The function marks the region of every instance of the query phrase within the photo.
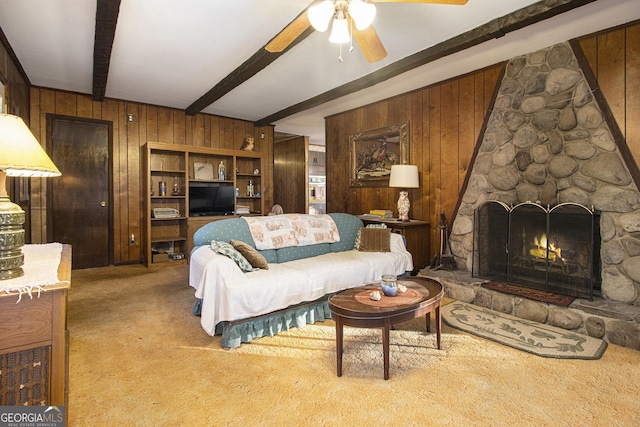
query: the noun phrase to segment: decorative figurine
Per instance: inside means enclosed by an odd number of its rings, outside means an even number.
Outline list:
[[[220,161],[218,168],[219,180],[225,180],[226,178],[224,161]]]
[[[179,181],[177,175],[174,179],[172,194],[173,196],[177,196],[180,194],[179,183]]]
[[[250,136],[247,135],[244,140],[240,149],[240,150],[245,151],[254,151],[254,138]]]

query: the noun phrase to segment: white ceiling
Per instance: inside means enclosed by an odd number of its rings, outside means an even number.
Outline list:
[[[308,6],[311,0],[122,0],[116,31],[106,89],[106,97],[183,109],[192,104],[262,47]],[[464,6],[453,6],[403,3],[378,3],[374,25],[389,55],[374,64],[367,63],[356,44],[354,51],[343,50],[344,62],[338,61],[339,47],[328,42],[328,33],[314,33],[256,75],[203,110],[207,113],[255,121],[389,65],[407,56],[533,3],[538,0],[471,0]],[[375,86],[276,121],[276,131],[310,136],[310,143],[324,144],[324,117],[418,88],[568,39],[632,21],[640,18],[640,0],[601,0],[413,70]],[[96,2],[88,0],[1,0],[0,5],[0,25],[33,85],[91,94],[93,79],[93,49]]]

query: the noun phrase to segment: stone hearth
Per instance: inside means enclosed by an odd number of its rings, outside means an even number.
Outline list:
[[[597,92],[590,70],[581,68],[578,57],[582,57],[578,45],[567,42],[512,59],[508,63],[476,154],[455,215],[450,236],[451,249],[461,274],[469,277],[449,287],[464,300],[502,311],[533,320],[541,321],[603,338],[620,345],[640,349],[640,315],[635,311],[640,305],[640,194],[637,183],[638,170],[601,94]],[[481,279],[472,278],[474,242],[474,213],[488,201],[500,201],[511,207],[529,201],[551,207],[570,201],[600,211],[601,295],[592,302],[579,300],[566,310],[493,292],[480,287]],[[465,291],[457,289],[460,285],[469,288]]]
[[[640,307],[624,304],[602,299],[592,301],[577,299],[568,307],[563,307],[532,300],[487,289],[480,286],[489,280],[471,277],[470,272],[462,271],[433,270],[426,268],[421,270],[419,275],[437,280],[443,285],[446,297],[473,304],[517,317],[550,325],[597,338],[600,338],[617,345],[640,350],[640,331],[638,327],[640,320]]]

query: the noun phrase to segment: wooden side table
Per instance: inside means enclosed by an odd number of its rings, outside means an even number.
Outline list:
[[[414,275],[418,274],[420,270],[430,265],[430,223],[427,221],[415,220],[411,220],[407,222],[399,221],[396,219],[371,218],[373,217],[364,215],[359,217],[365,225],[372,224],[379,224],[384,223],[387,227],[391,228],[392,232],[400,234],[404,236],[406,240],[407,249],[413,257],[414,269],[412,273]]]
[[[2,369],[2,382],[0,386],[0,405],[35,405],[66,406],[68,369],[67,293],[70,287],[72,250],[70,245],[63,245],[60,263],[58,267],[58,282],[43,287],[39,297],[35,290],[32,298],[23,294],[18,304],[19,292],[0,293],[0,369]],[[8,382],[9,376],[15,377],[15,381]]]

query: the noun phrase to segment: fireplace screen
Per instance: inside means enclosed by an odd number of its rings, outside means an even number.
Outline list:
[[[475,214],[473,276],[500,281],[524,287],[591,299],[600,292],[600,253],[599,214],[579,204],[566,203],[547,209],[538,204],[523,203],[511,208],[500,202],[488,202],[477,209]]]

